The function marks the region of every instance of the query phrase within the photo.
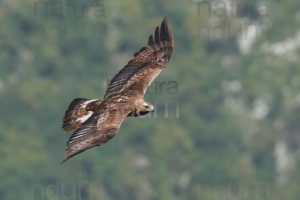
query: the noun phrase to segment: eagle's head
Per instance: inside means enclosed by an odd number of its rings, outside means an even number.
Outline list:
[[[148,103],[144,101],[144,102],[141,103],[137,105],[136,106],[133,111],[128,114],[128,116],[134,117],[138,117],[139,116],[148,114],[150,112],[154,112],[154,106],[149,103]]]
[[[144,115],[150,112],[154,112],[154,106],[149,103],[145,102],[144,101],[140,110],[140,115]]]

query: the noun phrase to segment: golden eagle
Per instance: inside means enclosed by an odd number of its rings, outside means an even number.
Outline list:
[[[135,117],[149,113],[154,111],[154,106],[144,101],[144,94],[151,83],[166,66],[171,56],[174,45],[172,32],[165,17],[162,22],[160,27],[156,27],[154,35],[150,35],[148,41],[148,45],[140,49],[140,51],[136,52],[133,57],[124,68],[120,70],[110,82],[103,99],[91,99],[77,98],[72,101],[64,115],[62,128],[66,131],[74,131],[68,141],[63,162],[76,155],[90,148],[106,143],[115,136],[121,124],[126,117],[131,116]]]

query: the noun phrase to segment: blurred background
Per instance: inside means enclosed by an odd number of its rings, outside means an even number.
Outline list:
[[[267,0],[258,1],[242,0],[164,0],[124,0],[119,2],[106,0],[1,0],[0,5],[0,178],[0,200],[95,200],[131,199],[148,200],[198,199],[205,200],[256,200],[279,199],[298,200],[300,195],[300,125],[299,121],[300,115],[300,2],[296,0],[283,1]],[[107,144],[85,152],[60,165],[68,135],[61,130],[62,118],[71,99],[78,97],[95,98],[103,97],[108,82],[147,41],[148,37],[160,23],[164,16],[168,16],[169,22],[173,29],[175,38],[175,49],[169,66],[153,83],[144,99],[155,105],[157,112],[142,118],[125,120],[117,136]]]

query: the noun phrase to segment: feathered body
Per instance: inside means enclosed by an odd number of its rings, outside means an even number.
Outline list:
[[[173,35],[168,25],[166,16],[159,27],[156,27],[154,36],[150,34],[148,41],[148,45],[140,49],[128,63],[115,76],[111,81],[102,100],[98,99],[91,99],[77,98],[72,101],[65,113],[62,126],[65,131],[74,131],[68,141],[63,162],[79,153],[91,148],[108,142],[117,132],[124,119],[129,116],[135,117],[149,113],[154,111],[153,106],[144,100],[144,94],[151,83],[166,66],[171,56],[174,46]]]

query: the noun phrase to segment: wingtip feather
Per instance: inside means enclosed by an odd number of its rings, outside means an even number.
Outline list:
[[[165,55],[167,62],[168,62],[170,58],[173,51],[174,45],[174,39],[172,31],[168,24],[168,20],[167,16],[165,16],[162,21],[160,25],[155,28],[154,34],[151,34],[148,39],[148,47],[145,47],[143,48],[139,51],[134,54],[133,57],[137,57],[149,47],[155,51],[159,51],[161,50],[165,51]],[[127,63],[131,63],[133,61],[131,60]]]
[[[172,49],[174,46],[174,39],[172,30],[168,24],[168,20],[167,16],[165,16],[162,21],[160,27],[156,27],[155,32],[154,42],[157,44],[159,44],[161,42],[168,42],[169,45]],[[148,44],[149,46],[149,41]]]
[[[158,25],[155,30],[155,43],[159,43],[160,41],[160,31]]]
[[[165,16],[162,22],[161,27],[164,27],[165,35],[166,39],[169,43],[172,48],[174,47],[174,42],[172,29],[171,28],[168,24],[168,20],[167,16]]]
[[[149,36],[148,43],[149,47],[150,46],[154,44],[155,42],[154,43],[154,38],[152,34]]]

